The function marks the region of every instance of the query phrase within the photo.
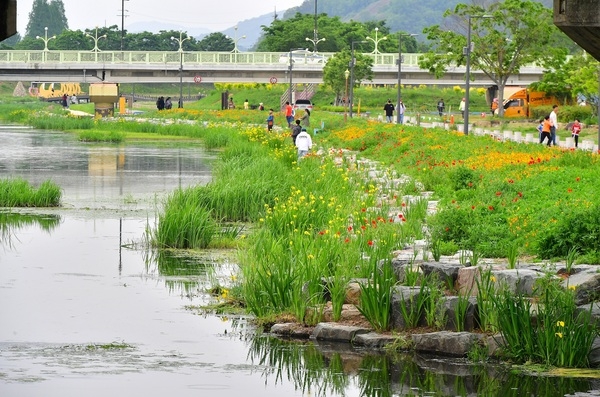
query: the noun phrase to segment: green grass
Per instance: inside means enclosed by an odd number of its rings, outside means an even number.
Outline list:
[[[46,181],[40,184],[37,188],[33,186],[28,182],[20,178],[13,179],[0,179],[0,207],[55,207],[59,205],[62,193],[60,187],[51,181]]]

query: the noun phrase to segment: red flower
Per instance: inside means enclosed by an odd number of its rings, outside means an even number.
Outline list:
[[[349,237],[348,239],[347,237],[344,241],[345,243],[349,243],[350,241]]]
[[[512,183],[510,184],[514,183],[514,180],[510,179],[509,178],[508,183]]]
[[[500,196],[503,194],[499,191],[497,191],[496,194],[496,196]]]
[[[319,235],[323,235],[326,233],[324,231],[320,231],[319,234]]]
[[[473,204],[471,207],[472,211],[473,210],[476,208]]]
[[[570,189],[569,187],[567,191],[569,192],[567,193],[569,193],[573,192],[572,191],[571,187]]]
[[[491,211],[495,210],[494,209],[494,207],[490,205],[489,207],[488,205],[488,209]]]
[[[361,228],[362,230],[366,230],[366,226],[362,225]]]
[[[373,246],[373,241],[371,240],[369,240],[367,244],[370,246]]]
[[[403,202],[401,205],[402,207],[406,207],[406,203]]]
[[[523,197],[523,194],[521,192],[517,192],[517,194],[519,197]]]
[[[576,180],[578,183],[580,181],[580,177],[577,177]]]
[[[362,208],[361,210],[362,212],[366,212],[366,208]]]
[[[451,203],[454,204],[457,202],[454,200],[453,199]]]
[[[352,232],[353,229],[352,226],[350,226],[347,228],[348,232]]]
[[[445,230],[447,232],[450,230],[449,227],[446,227]]]

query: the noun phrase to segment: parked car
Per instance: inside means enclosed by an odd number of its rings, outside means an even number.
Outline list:
[[[309,51],[297,51],[292,53],[292,63],[300,63],[315,64],[324,63],[325,58],[321,55],[315,54]],[[279,62],[282,63],[289,63],[289,53],[285,53],[280,55]]]
[[[312,113],[313,109],[313,105],[311,101],[307,99],[297,99],[294,104],[293,108],[296,115],[298,115],[300,111],[304,111],[302,110],[307,109]]]

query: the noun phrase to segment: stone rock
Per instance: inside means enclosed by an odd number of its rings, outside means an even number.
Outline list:
[[[313,332],[315,327],[308,327],[295,323],[282,323],[280,324],[275,324],[271,327],[270,332],[276,335],[297,338],[304,338],[308,339]]]
[[[371,329],[362,327],[351,326],[334,323],[318,323],[309,339],[343,342],[351,343],[357,334],[363,334],[371,332]]]
[[[420,266],[420,261],[414,261],[414,259],[411,255],[410,259],[401,259],[397,258],[392,261],[392,269],[399,283],[405,283],[410,273],[422,273]]]
[[[480,280],[481,273],[482,269],[478,266],[473,267],[463,267],[459,269],[457,279],[455,285],[458,292],[462,295],[468,294],[472,296],[477,296],[478,292],[477,280]]]
[[[435,274],[441,282],[446,282],[447,280],[451,280],[453,286],[457,279],[459,271],[463,266],[459,264],[455,264],[436,262],[424,262],[419,265],[423,271],[425,275]]]
[[[442,331],[433,333],[417,334],[413,334],[412,337],[414,349],[419,352],[424,352],[456,357],[465,357],[470,350],[481,340],[482,335],[468,332],[457,332]]]
[[[587,269],[589,270],[584,270],[572,275],[563,281],[563,287],[567,288],[570,286],[575,288],[575,301],[576,305],[581,305],[588,304],[600,295],[600,273],[597,272],[597,269]]]
[[[343,304],[342,307],[341,316],[338,322],[343,323],[350,323],[354,325],[361,324],[359,325],[368,324],[368,322],[364,316],[360,312],[356,306],[352,304]],[[334,322],[333,309],[331,302],[328,302],[323,310],[322,319],[326,322]]]
[[[403,315],[403,309],[408,313],[417,305],[417,300],[424,298],[419,295],[422,293],[420,287],[395,286],[392,292],[391,303],[391,324],[393,329],[403,330],[409,327]],[[423,312],[419,314],[418,325],[424,325],[425,321]],[[423,293],[427,293],[428,291],[424,289]]]
[[[595,368],[596,368],[600,367],[600,338],[596,337],[592,345],[588,358],[590,365],[590,367]]]
[[[360,285],[358,282],[350,282],[347,287],[346,292],[345,300],[344,303],[358,305],[360,301],[361,290]]]
[[[476,314],[477,300],[473,297],[468,297],[451,296],[447,297],[443,297],[439,302],[437,317],[444,319],[444,330],[457,331],[458,329],[456,319],[458,310],[464,310],[464,317],[462,328],[463,331],[472,331],[475,327],[477,321]],[[459,308],[461,304],[465,305],[464,309]]]
[[[357,334],[354,339],[353,342],[354,345],[370,348],[380,349],[386,345],[393,343],[397,339],[391,335],[386,335],[373,332],[369,333],[361,334]]]
[[[517,294],[532,295],[534,290],[535,284],[537,280],[543,277],[543,274],[531,269],[506,269],[504,270],[493,270],[492,273],[497,279],[496,285],[499,287],[503,286],[508,288],[512,293]]]

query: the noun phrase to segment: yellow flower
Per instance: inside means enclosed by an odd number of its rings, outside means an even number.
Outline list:
[[[559,332],[558,332],[554,334],[560,338],[564,337],[563,336],[563,334]]]
[[[491,276],[490,279],[491,282],[495,283],[496,281],[496,280],[495,276]]]
[[[557,321],[556,326],[563,327],[565,326],[565,323],[562,321]]]
[[[571,285],[567,288],[570,290],[574,291],[576,290],[576,286],[575,285]]]

